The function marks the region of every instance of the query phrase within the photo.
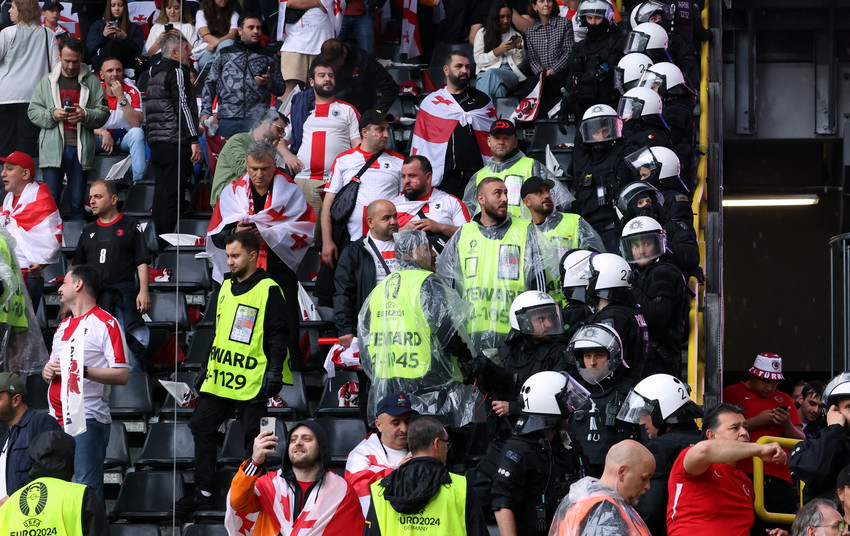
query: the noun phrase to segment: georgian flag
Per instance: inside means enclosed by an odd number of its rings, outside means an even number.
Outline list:
[[[411,154],[420,154],[429,159],[433,169],[432,186],[439,186],[443,178],[445,158],[449,139],[458,122],[462,126],[472,125],[482,156],[493,156],[487,141],[490,126],[498,117],[491,100],[485,107],[465,112],[445,87],[427,95],[422,102],[416,119],[411,148]]]
[[[223,281],[223,274],[228,272],[225,252],[214,245],[211,237],[220,232],[227,225],[238,222],[255,223],[264,243],[261,248],[258,266],[264,269],[269,248],[281,258],[292,270],[296,271],[312,240],[317,219],[313,209],[306,201],[300,188],[288,177],[279,173],[274,176],[272,188],[267,196],[265,207],[253,207],[250,180],[247,173],[223,190],[214,211],[207,233],[206,250],[213,260],[213,276],[217,282]]]
[[[519,103],[517,107],[509,118],[517,122],[531,122],[535,121],[539,113],[540,108],[542,91],[546,77],[546,70],[541,72],[539,80],[532,91],[523,99]]]
[[[5,196],[0,214],[0,223],[15,240],[15,252],[22,269],[28,267],[28,263],[33,263],[49,265],[59,261],[61,254],[62,222],[58,209],[47,185],[33,181],[26,185],[16,204],[14,200],[14,196],[10,194]]]
[[[61,389],[60,393],[62,409],[63,428],[66,433],[72,436],[77,436],[87,431],[84,397],[84,381],[83,377],[85,338],[88,330],[88,315],[86,315],[75,329],[70,339],[63,348],[59,356],[61,375]]]
[[[322,3],[326,10],[329,21],[333,26],[335,35],[338,36],[340,31],[346,6],[346,0],[321,0]],[[285,15],[287,4],[287,0],[281,0],[279,4],[277,35],[277,40],[283,42],[285,38]]]
[[[403,0],[402,32],[399,53],[406,54],[408,58],[416,57],[422,55],[422,48],[419,28],[418,15],[418,0]]]
[[[386,451],[381,444],[379,434],[372,434],[365,440],[360,442],[349,454],[345,470],[345,479],[351,484],[358,496],[364,517],[367,515],[371,501],[371,495],[370,488],[371,484],[386,477],[396,468],[389,463]]]
[[[144,39],[147,39],[150,29],[153,26],[154,22],[160,11],[157,7],[156,2],[148,0],[135,0],[127,3],[128,10],[128,14],[132,23],[139,25],[142,29]]]

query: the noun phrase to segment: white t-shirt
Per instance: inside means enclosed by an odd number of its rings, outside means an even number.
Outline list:
[[[409,452],[407,449],[397,450],[384,445],[387,454],[388,464],[397,468],[403,459]]]
[[[86,321],[87,330],[83,358],[83,366],[102,368],[127,368],[126,352],[126,342],[117,320],[96,305],[91,311],[79,317],[69,317],[61,322],[54,335],[50,360],[57,360],[65,346],[82,321]],[[103,384],[82,377],[82,370],[79,377],[83,382],[83,389],[86,418],[93,418],[102,423],[107,424],[112,423],[108,405],[108,392]],[[56,377],[51,383],[48,390],[49,414],[63,425],[63,415],[61,401],[61,378]]]
[[[190,45],[194,48],[198,40],[198,35],[195,26],[189,23],[172,23],[176,29],[179,29]],[[148,38],[145,44],[144,50],[144,54],[148,56],[148,51],[153,45],[159,37],[165,30],[165,24],[157,23],[150,28]]]
[[[437,223],[450,225],[458,227],[470,221],[468,210],[460,199],[437,188],[432,188],[430,195],[414,200],[408,200],[402,193],[390,200],[397,207],[400,229],[410,221],[421,219],[419,215],[420,210],[425,214],[427,218]]]
[[[281,47],[281,52],[291,52],[312,55],[320,54],[322,45],[327,39],[336,38],[334,26],[329,16],[317,6],[307,10],[299,20],[285,25],[285,38]]]
[[[395,269],[397,265],[394,247],[394,240],[386,241],[379,240],[371,235],[369,231],[364,245],[366,249],[372,257],[376,267],[376,284],[381,282],[387,275]],[[370,240],[374,245],[382,257],[379,259],[370,244]],[[389,271],[384,267],[385,263]]]
[[[360,138],[359,121],[359,114],[353,106],[343,101],[336,100],[328,104],[317,104],[309,114],[303,126],[302,135],[302,140],[297,153],[299,160],[306,166],[295,178],[327,181],[330,177],[331,167],[337,155],[351,148],[351,140]],[[286,141],[292,142],[291,126],[287,126]]]
[[[203,10],[199,10],[196,14],[195,19],[195,30],[199,29],[203,27],[209,27],[205,17]],[[237,29],[239,16],[235,11],[231,16],[230,25],[230,30]],[[190,44],[192,43],[190,40]]]
[[[396,196],[400,191],[401,175],[401,168],[404,158],[401,154],[389,150],[385,150],[361,177],[355,207],[348,224],[349,233],[353,241],[364,234],[368,228],[366,221],[366,209],[371,202],[380,199],[388,200]],[[358,147],[339,154],[333,164],[331,171],[331,178],[325,186],[325,192],[336,194],[358,173],[372,155],[363,151]]]
[[[2,452],[0,452],[0,497],[7,496],[6,477],[8,454],[9,442],[10,436],[8,436],[2,448]]]

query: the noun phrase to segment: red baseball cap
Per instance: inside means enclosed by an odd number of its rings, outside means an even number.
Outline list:
[[[4,158],[0,158],[0,163],[9,163],[18,165],[29,171],[32,179],[35,179],[35,167],[34,162],[31,156],[21,151],[16,151]]]

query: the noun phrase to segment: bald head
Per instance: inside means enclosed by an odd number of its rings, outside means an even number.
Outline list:
[[[650,479],[655,470],[656,464],[654,458],[648,449],[634,440],[624,440],[612,446],[606,457],[604,472],[600,480],[621,495],[627,503],[635,506],[643,493],[650,488]]]
[[[372,235],[376,238],[383,241],[388,241],[392,239],[394,233],[398,232],[398,225],[397,212],[394,204],[387,200],[375,200],[367,206],[366,214],[367,218],[367,224]]]

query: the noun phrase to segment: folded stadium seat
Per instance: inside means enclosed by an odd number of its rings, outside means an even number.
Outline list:
[[[366,435],[367,429],[365,424],[361,419],[326,417],[321,417],[316,420],[322,427],[326,433],[331,452],[331,466],[344,467],[349,453]]]
[[[220,522],[224,519],[226,510],[226,498],[229,491],[231,482],[238,469],[231,468],[216,471],[213,478],[214,483],[213,500],[213,507],[209,509],[195,511],[193,515],[195,522],[212,522],[216,521]]]
[[[178,221],[173,232],[178,233],[195,235],[205,239],[207,234],[207,229],[210,222],[210,218],[197,218],[181,217]],[[196,252],[205,251],[205,245],[195,245],[191,246],[181,246],[180,251],[191,251]],[[173,246],[168,246],[165,250],[170,250],[176,248]]]
[[[146,373],[130,373],[127,385],[112,385],[110,389],[109,402],[110,412],[113,419],[123,422],[128,432],[145,432],[147,428],[147,420],[153,413],[153,404],[149,377]]]
[[[67,256],[73,256],[79,242],[82,230],[86,223],[84,220],[67,220],[62,222],[62,253]]]
[[[187,422],[166,423],[160,422],[151,425],[141,452],[134,465],[139,469],[145,469],[149,468],[160,469],[172,468],[175,464],[178,469],[191,469],[194,465],[194,440]],[[125,485],[130,483],[128,478]]]
[[[109,528],[109,536],[161,536],[161,532],[158,526],[149,524],[134,524],[126,523],[118,524],[111,524]]]
[[[137,83],[137,87],[142,95],[145,95],[150,79],[150,73],[149,69],[145,69],[139,74]]]
[[[113,154],[109,155],[104,153],[99,154],[95,153],[94,162],[95,169],[91,171],[87,174],[87,181],[89,185],[96,180],[105,179],[107,178],[112,167],[114,165],[128,157],[129,153],[122,152],[116,143]],[[121,190],[126,190],[132,183],[132,167],[130,166],[119,180],[115,180],[116,186]]]
[[[194,406],[187,407],[183,407],[179,404],[175,404],[175,400],[170,394],[166,393],[163,404],[159,408],[158,416],[160,422],[166,422],[185,421],[190,419],[194,410]],[[191,371],[171,373],[168,378],[169,381],[182,382],[194,388],[194,384],[197,377],[197,372]]]
[[[498,117],[504,119],[510,119],[511,116],[516,109],[519,103],[519,99],[516,97],[504,97],[495,99],[494,104]]]
[[[64,256],[61,256],[58,262],[46,266],[43,270],[42,274],[44,281],[44,294],[56,294],[61,283],[62,282],[50,282],[57,278],[63,278],[67,272],[68,265]],[[63,226],[63,233],[64,231],[64,224]]]
[[[195,326],[196,328],[206,326],[215,326],[218,297],[218,288],[214,288],[208,295],[206,298],[206,306],[202,318]]]
[[[401,63],[402,59],[400,53],[400,43],[393,41],[385,41],[381,43],[378,52],[378,58],[387,59],[391,60],[395,63]]]
[[[308,290],[312,289],[315,285],[315,280],[319,271],[320,261],[320,251],[312,247],[307,249],[304,257],[299,265],[296,275],[297,280],[301,283],[304,288]]]
[[[150,319],[145,321],[150,328],[162,328],[173,332],[176,329],[181,332],[189,330],[190,326],[188,316],[186,298],[183,292],[167,291],[159,291],[155,290],[150,293],[151,301],[151,307],[145,315]]]
[[[238,467],[252,454],[250,450],[245,448],[243,434],[243,429],[240,420],[232,420],[227,426],[225,436],[217,462],[218,466],[233,467]],[[283,419],[277,418],[275,422],[275,434],[278,438],[278,446],[276,449],[276,455],[267,457],[265,465],[269,468],[280,465],[283,454],[286,448],[286,441],[288,436],[286,424]]]
[[[123,480],[123,473],[131,464],[130,454],[127,433],[124,423],[117,421],[113,421],[110,425],[110,434],[104,464],[104,484],[121,484]]]
[[[214,523],[210,524],[202,523],[195,523],[184,527],[182,534],[184,536],[228,536],[228,532],[222,523]]]
[[[180,367],[188,371],[197,371],[207,362],[213,343],[215,335],[215,330],[214,326],[207,325],[201,326],[197,325],[192,333],[187,354],[187,359],[180,364]]]
[[[151,255],[156,255],[159,250],[158,234],[154,223],[152,219],[150,219],[150,214],[146,218],[137,216],[142,228],[142,231],[145,243]]]
[[[126,200],[122,208],[122,213],[142,219],[150,219],[154,193],[154,183],[141,182],[131,185],[128,191]]]
[[[172,510],[174,501],[185,495],[183,475],[179,472],[165,471],[137,471],[128,473],[124,483],[121,487],[115,504],[109,516],[111,522],[122,519],[130,521],[157,522],[168,521],[172,519]]]
[[[400,86],[406,82],[412,81],[412,74],[410,69],[406,67],[398,67],[392,66],[387,68],[387,70],[397,84]]]
[[[357,402],[359,398],[359,382],[355,371],[337,371],[334,377],[328,379],[322,392],[317,411],[318,416],[332,416],[354,418],[359,419],[360,411]]]
[[[310,416],[303,376],[301,372],[293,371],[293,385],[284,385],[279,394],[284,403],[284,407],[268,407],[269,415],[274,417],[280,421],[285,420],[292,420],[306,418]]]
[[[210,269],[206,259],[195,257],[197,251],[185,250],[182,247],[179,251],[175,249],[167,249],[158,255],[154,264],[154,269],[171,269],[171,281],[165,282],[150,281],[151,290],[173,290],[178,289],[187,294],[209,291],[212,287],[212,280],[210,276]]]
[[[27,376],[25,381],[27,392],[25,399],[29,407],[39,410],[48,411],[48,392],[49,384],[46,384],[40,373]]]
[[[547,145],[565,172],[571,159],[576,132],[576,127],[572,125],[567,126],[567,135],[560,132],[557,119],[538,119],[534,125],[534,132],[527,155],[542,163],[546,164],[546,149]]]

